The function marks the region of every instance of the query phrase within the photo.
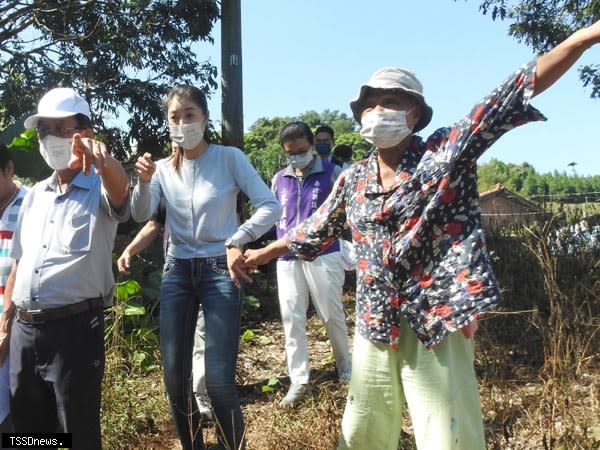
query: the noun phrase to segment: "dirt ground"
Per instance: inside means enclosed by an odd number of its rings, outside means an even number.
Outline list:
[[[489,450],[588,450],[600,448],[600,371],[597,367],[581,373],[574,382],[559,389],[541,378],[532,370],[527,357],[508,345],[496,345],[486,335],[484,322],[478,336],[476,368],[480,381],[480,389]],[[253,323],[250,327],[254,334],[252,338],[241,343],[238,367],[238,386],[246,424],[247,450],[309,449],[322,450],[335,448],[348,387],[337,380],[329,344],[320,321],[312,314],[308,322],[311,363],[311,381],[315,398],[293,408],[282,408],[278,404],[290,385],[286,367],[281,322],[275,318]],[[180,449],[170,418],[164,417],[157,420],[158,432],[140,436],[139,449]],[[206,422],[203,429],[207,449],[217,449],[213,422]],[[413,449],[410,421],[406,419],[404,426],[406,442],[398,448],[404,450]],[[354,322],[352,298],[348,297],[345,301],[351,340]],[[504,367],[502,379],[493,379],[495,366]],[[262,390],[269,380],[278,380],[270,393]]]
[[[271,419],[277,420],[279,414],[287,415],[291,412],[277,405],[289,388],[289,379],[285,360],[283,330],[279,321],[265,321],[253,327],[256,337],[247,342],[241,341],[237,375],[239,392],[247,430],[248,449],[260,449],[275,448],[261,446],[260,442],[264,441],[264,430],[263,425]],[[311,382],[314,396],[318,397],[322,390],[336,390],[340,410],[339,415],[340,421],[347,386],[337,380],[334,363],[324,329],[314,314],[308,321],[311,363]],[[169,449],[177,450],[181,448],[169,417],[156,422],[160,432],[142,438],[138,448],[150,450]],[[204,436],[208,449],[217,449],[214,426],[210,420],[204,423]],[[272,377],[279,380],[271,392],[263,392],[262,389]]]

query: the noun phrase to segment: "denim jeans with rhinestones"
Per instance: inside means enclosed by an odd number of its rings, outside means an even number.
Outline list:
[[[160,298],[160,345],[163,363],[164,379],[173,418],[183,449],[204,449],[200,419],[192,388],[192,355],[196,322],[199,308],[203,309],[206,335],[205,342],[205,362],[207,391],[213,407],[220,442],[226,448],[234,449],[243,448],[244,423],[235,381],[235,374],[239,343],[242,292],[232,282],[229,276],[225,256],[188,259],[179,259],[169,256],[165,263]]]

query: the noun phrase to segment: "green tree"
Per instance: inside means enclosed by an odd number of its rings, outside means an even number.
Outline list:
[[[370,152],[374,150],[374,146],[369,143],[363,139],[360,135],[358,131],[352,131],[348,132],[342,133],[336,136],[336,145],[343,144],[351,145],[353,149],[353,160],[356,161],[365,158]]]
[[[521,0],[517,1],[501,0],[482,0],[478,9],[484,14],[490,14],[493,20],[499,19],[510,21],[509,35],[526,44],[540,54],[549,50],[565,39],[576,30],[589,25],[600,19],[600,1],[596,0]],[[596,98],[600,97],[600,64],[582,66],[579,70],[581,79],[584,85],[591,87],[591,96]]]
[[[516,192],[521,192],[524,185],[524,181],[530,173],[534,172],[534,168],[527,163],[520,164],[522,165],[509,164],[508,167],[509,176],[506,182],[507,187],[512,190]]]
[[[479,165],[477,170],[478,176],[478,187],[480,191],[485,191],[493,188],[498,184],[505,184],[509,177],[508,172],[508,168],[506,164],[496,159],[492,159],[488,163]]]
[[[533,172],[529,172],[523,181],[522,194],[526,196],[542,195],[544,194],[543,189],[543,185],[541,184],[541,180],[539,176]]]
[[[478,166],[478,187],[481,192],[492,188],[499,184],[523,196],[566,196],[575,194],[582,199],[588,198],[591,202],[596,198],[600,197],[600,176],[580,176],[575,173],[570,175],[565,172],[554,171],[554,173],[538,174],[530,164],[526,163],[520,164],[506,163],[493,159],[488,162]]]
[[[309,111],[299,115],[299,120],[300,120],[308,124],[313,130],[320,125],[327,125],[332,128],[337,136],[343,133],[354,132],[354,120],[347,115],[336,110],[325,110],[320,113],[313,111]]]
[[[218,0],[100,0],[78,1],[35,0],[29,1],[10,0],[0,3],[0,131],[35,109],[38,99],[50,88],[58,86],[73,86],[91,103],[96,129],[103,132],[116,157],[123,158],[127,157],[130,140],[135,139],[141,147],[157,155],[161,154],[167,141],[165,122],[161,101],[168,87],[176,84],[191,83],[202,86],[207,91],[215,86],[216,68],[207,62],[201,62],[191,46],[198,41],[212,41],[211,32],[219,13]],[[125,112],[129,117],[127,130],[107,127],[105,119]]]
[[[29,185],[35,184],[35,182],[48,176],[52,173],[52,169],[46,163],[38,150],[37,134],[34,130],[30,129],[22,132],[19,136],[15,137],[8,146],[10,152],[11,158],[14,162],[16,175]]]
[[[244,135],[244,150],[247,154],[249,159],[265,182],[269,185],[274,174],[285,165],[285,159],[279,141],[279,134],[284,125],[294,120],[298,119],[287,117],[277,117],[273,118],[260,118],[249,128],[249,132]]]

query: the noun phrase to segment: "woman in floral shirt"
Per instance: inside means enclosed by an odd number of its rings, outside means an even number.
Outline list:
[[[357,331],[353,353],[353,373],[343,420],[339,449],[397,449],[401,431],[403,403],[408,403],[418,449],[486,449],[477,383],[473,367],[473,339],[477,317],[500,302],[500,292],[485,249],[476,184],[476,159],[507,131],[528,122],[545,119],[528,101],[559,79],[585,50],[600,41],[600,22],[575,33],[556,48],[515,72],[472,110],[468,116],[451,127],[438,129],[426,141],[413,134],[427,126],[433,112],[423,97],[421,84],[412,73],[404,69],[386,68],[378,70],[360,90],[358,98],[350,103],[354,116],[361,125],[361,135],[376,147],[375,152],[342,173],[329,197],[313,215],[285,237],[260,250],[246,252],[247,266],[259,265],[289,250],[308,259],[314,258],[349,226],[358,258],[357,277]]]

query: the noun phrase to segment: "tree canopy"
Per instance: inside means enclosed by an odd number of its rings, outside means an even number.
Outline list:
[[[578,176],[574,168],[572,174],[558,172],[539,174],[529,163],[516,164],[503,162],[492,158],[488,163],[480,164],[477,171],[478,175],[478,187],[481,192],[493,188],[498,184],[502,184],[506,188],[525,197],[538,198],[549,200],[559,200],[571,203],[575,203],[587,201],[600,201],[600,176]]]
[[[484,14],[490,14],[493,19],[506,20],[510,22],[509,35],[526,44],[539,53],[548,51],[577,30],[583,27],[588,26],[600,19],[600,1],[596,0],[521,0],[517,1],[501,0],[482,0],[479,9]],[[584,85],[591,87],[591,97],[600,98],[600,64],[585,65],[579,68],[580,77]]]
[[[219,13],[218,0],[97,0],[79,1],[35,0],[27,2],[8,0],[0,4],[0,125],[0,132],[34,110],[40,97],[51,88],[59,86],[71,86],[86,98],[91,105],[95,129],[101,131],[116,157],[124,159],[132,139],[156,155],[161,154],[167,139],[167,135],[161,101],[168,88],[176,84],[193,83],[207,91],[216,88],[216,68],[209,63],[200,61],[193,48],[193,44],[200,41],[212,41],[211,32]],[[125,130],[107,127],[106,120],[124,112],[130,117]]]

